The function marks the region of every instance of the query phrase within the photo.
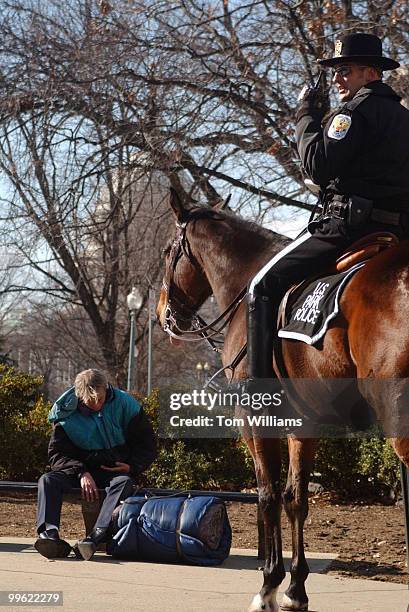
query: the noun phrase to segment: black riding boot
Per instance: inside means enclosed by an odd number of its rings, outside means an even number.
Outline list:
[[[277,301],[266,295],[259,295],[255,296],[250,294],[248,297],[247,310],[247,379],[230,383],[229,387],[229,391],[239,393],[272,392],[273,369],[272,365],[273,351],[273,342],[276,336],[276,327],[278,307]]]
[[[276,323],[274,315],[274,300],[267,296],[260,295],[258,296],[250,295],[248,299],[247,312],[247,345],[248,379],[270,379],[273,374],[272,362],[273,340],[275,335]]]

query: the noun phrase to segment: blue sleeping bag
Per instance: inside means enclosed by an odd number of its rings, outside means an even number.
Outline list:
[[[205,566],[213,566],[221,563],[228,557],[231,545],[232,533],[224,502],[214,496],[177,496],[147,498],[143,496],[128,497],[121,506],[117,520],[118,531],[107,546],[107,553],[118,558],[129,558],[167,563],[179,562]]]

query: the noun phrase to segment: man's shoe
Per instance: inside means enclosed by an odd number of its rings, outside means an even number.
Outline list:
[[[92,558],[97,549],[97,545],[93,542],[89,535],[84,539],[77,542],[74,547],[74,552],[77,558],[81,559],[88,561]]]
[[[50,559],[63,558],[68,557],[72,549],[71,545],[64,540],[60,539],[59,534],[57,529],[52,529],[41,532],[34,545],[35,549],[43,556]]]
[[[87,561],[91,559],[96,551],[100,543],[106,541],[107,536],[108,528],[94,528],[88,536],[84,539],[77,542],[74,548],[74,551],[77,557],[83,559]]]

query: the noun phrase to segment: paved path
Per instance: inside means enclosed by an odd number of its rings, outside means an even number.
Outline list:
[[[259,564],[256,557],[256,552],[242,549],[233,549],[227,562],[217,568],[203,568],[187,566],[118,561],[98,552],[92,562],[84,562],[71,558],[55,561],[48,560],[40,556],[32,547],[32,539],[0,537],[0,590],[62,590],[64,595],[64,608],[52,607],[56,612],[106,612],[245,612],[252,597],[261,585],[262,575],[255,570]],[[345,579],[319,574],[335,556],[328,554],[308,553],[308,557],[311,573],[307,582],[307,589],[310,599],[310,612],[406,612],[409,601],[409,591],[406,585],[365,580]],[[280,596],[288,584],[288,574],[280,592]],[[14,606],[3,610],[22,610]]]

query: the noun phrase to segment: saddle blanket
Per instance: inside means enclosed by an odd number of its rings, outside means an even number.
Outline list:
[[[286,325],[278,331],[279,338],[286,338],[295,339],[313,345],[322,339],[328,328],[330,321],[336,317],[339,311],[339,301],[346,284],[357,271],[364,266],[366,262],[360,262],[348,270],[323,277],[307,283],[301,288],[301,293],[286,308],[285,317]]]

